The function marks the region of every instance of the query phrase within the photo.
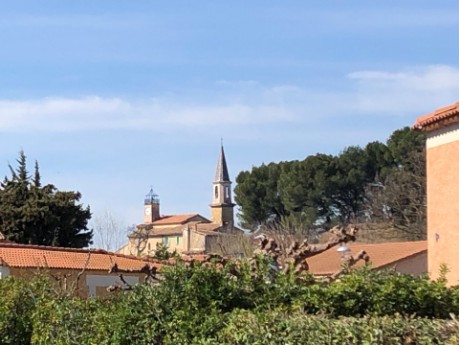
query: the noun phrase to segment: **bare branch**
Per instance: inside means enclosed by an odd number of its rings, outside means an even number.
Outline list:
[[[360,251],[360,252],[353,256],[347,256],[340,270],[336,272],[326,279],[327,282],[331,282],[337,279],[343,274],[349,271],[350,267],[354,266],[356,263],[362,260],[366,262],[367,263],[369,262],[370,258],[367,253],[363,250]]]
[[[91,252],[88,252],[88,254],[84,265],[82,270],[77,274],[76,279],[76,289],[80,288],[79,287],[79,281],[82,275],[83,275],[87,268],[89,264],[91,256]]]

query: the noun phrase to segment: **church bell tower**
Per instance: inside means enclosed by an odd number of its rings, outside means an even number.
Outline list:
[[[144,200],[144,223],[147,224],[151,223],[160,218],[160,212],[159,208],[160,204],[158,195],[154,193],[153,188],[151,188],[149,193],[146,196]]]
[[[231,183],[229,176],[223,145],[221,145],[215,177],[213,184],[211,210],[211,220],[213,223],[225,225],[231,224],[232,225],[234,221],[234,203],[232,203],[231,190]]]

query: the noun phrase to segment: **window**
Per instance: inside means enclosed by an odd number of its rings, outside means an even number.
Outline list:
[[[180,237],[178,235],[176,238],[176,244],[178,245],[180,241]]]
[[[218,186],[215,186],[214,190],[215,198],[218,198]]]
[[[229,198],[229,187],[225,187],[225,196],[228,200]]]
[[[169,238],[167,237],[163,237],[162,239],[162,243],[164,246],[168,246],[169,242]]]

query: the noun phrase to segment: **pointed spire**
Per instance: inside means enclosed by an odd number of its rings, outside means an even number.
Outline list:
[[[224,151],[222,143],[221,145],[220,152],[218,160],[215,178],[214,182],[230,182],[228,170],[225,156]]]

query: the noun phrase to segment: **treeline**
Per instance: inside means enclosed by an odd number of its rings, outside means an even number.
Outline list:
[[[18,243],[81,248],[87,246],[92,243],[93,231],[88,229],[88,221],[91,217],[90,208],[79,203],[81,196],[80,192],[66,191],[60,191],[52,184],[42,184],[38,163],[36,161],[33,176],[27,171],[26,157],[23,151],[20,151],[16,169],[9,165],[11,176],[4,178],[0,185],[0,231],[8,240]]]
[[[370,344],[456,344],[458,340],[459,322],[450,319],[450,315],[459,313],[459,289],[446,287],[444,279],[432,282],[426,277],[418,278],[393,272],[376,272],[366,268],[345,276],[330,284],[311,284],[306,277],[300,283],[295,275],[280,274],[272,278],[267,259],[259,258],[258,269],[254,271],[248,264],[236,281],[229,265],[218,269],[197,264],[192,267],[179,264],[164,270],[162,283],[156,286],[138,285],[131,291],[115,293],[104,298],[81,299],[59,289],[44,278],[24,280],[8,278],[0,280],[0,345],[52,344],[59,345],[108,344],[112,345],[173,344]]]
[[[309,156],[303,160],[264,164],[249,171],[243,171],[236,177],[235,199],[240,208],[240,221],[245,228],[254,229],[261,225],[280,226],[287,223],[289,228],[316,229],[327,229],[336,224],[345,224],[351,222],[389,223],[411,239],[422,239],[425,235],[425,201],[425,136],[406,127],[392,133],[386,143],[372,142],[363,148],[356,146],[346,148],[338,156],[319,154]]]

